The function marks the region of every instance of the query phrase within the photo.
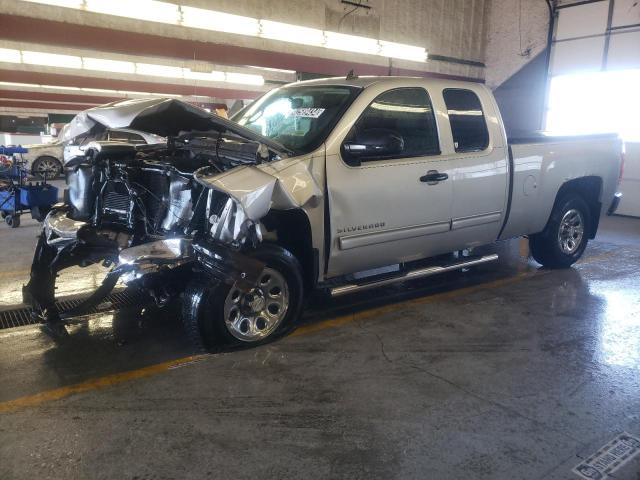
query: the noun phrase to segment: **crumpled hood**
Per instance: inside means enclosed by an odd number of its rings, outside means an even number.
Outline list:
[[[76,116],[62,133],[62,141],[68,141],[93,130],[95,132],[108,128],[113,129],[121,129],[125,128],[143,131],[165,137],[177,136],[184,133],[217,131],[231,133],[246,139],[262,143],[279,153],[286,154],[290,153],[282,145],[222,117],[210,113],[205,110],[177,99],[163,98],[146,98],[144,99],[131,99],[118,101],[84,111]]]

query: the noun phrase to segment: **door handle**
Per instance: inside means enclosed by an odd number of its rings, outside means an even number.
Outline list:
[[[440,182],[449,179],[448,174],[444,173],[440,173],[436,170],[429,170],[426,175],[420,177],[420,181],[427,183],[430,185],[434,185]]]

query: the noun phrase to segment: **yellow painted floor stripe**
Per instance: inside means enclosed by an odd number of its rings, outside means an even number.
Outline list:
[[[202,360],[209,356],[205,354],[186,357],[157,364],[135,370],[113,374],[93,379],[77,384],[58,388],[0,403],[0,413],[5,413],[28,407],[32,407],[48,402],[61,399],[71,395],[96,390],[116,385],[126,382],[151,376],[182,366]],[[514,276],[476,285],[378,307],[334,318],[303,326],[294,331],[289,337],[293,337],[315,333],[326,329],[338,327],[353,322],[396,311],[402,306],[421,305],[442,301],[485,290],[497,288],[535,276],[545,274],[551,271],[536,270],[520,273]],[[585,264],[611,256],[616,252],[611,252],[588,258]]]
[[[203,359],[207,356],[203,354],[183,358],[149,366],[140,369],[108,375],[73,385],[46,391],[37,394],[21,397],[13,400],[0,403],[0,413],[4,413],[27,407],[33,407],[48,402],[64,398],[74,394],[91,391],[116,385],[125,382],[150,376],[190,363]]]

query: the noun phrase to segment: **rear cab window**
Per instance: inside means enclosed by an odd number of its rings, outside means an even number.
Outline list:
[[[457,152],[476,152],[485,150],[489,144],[489,135],[483,109],[480,101],[478,97],[473,91],[465,89],[444,89],[443,96],[448,113],[452,132],[455,150]]]

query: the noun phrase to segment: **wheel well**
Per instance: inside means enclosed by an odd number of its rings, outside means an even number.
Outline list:
[[[301,265],[303,270],[302,274],[303,276],[305,289],[310,290],[314,288],[317,282],[319,263],[319,254],[318,250],[313,248],[311,225],[305,212],[299,209],[293,210],[272,210],[262,219],[262,223],[270,234],[275,234],[275,241],[280,245],[288,250],[297,258]]]
[[[603,183],[601,177],[591,176],[583,177],[568,181],[562,185],[557,194],[554,209],[557,203],[562,197],[568,193],[575,193],[581,196],[589,206],[591,216],[589,238],[592,239],[595,237],[599,223],[601,208],[601,203],[600,201]]]

